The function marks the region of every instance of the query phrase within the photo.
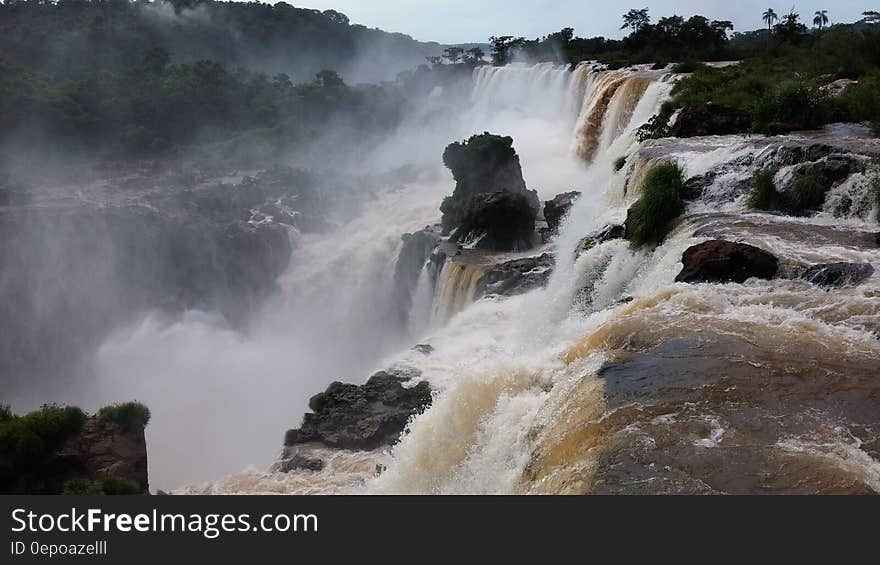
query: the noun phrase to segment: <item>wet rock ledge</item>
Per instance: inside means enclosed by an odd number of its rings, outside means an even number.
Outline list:
[[[411,387],[402,386],[408,377],[383,371],[375,374],[363,385],[358,385],[334,382],[325,391],[314,396],[308,402],[312,412],[304,415],[300,428],[289,430],[285,436],[285,446],[316,442],[328,447],[348,449],[367,450],[396,443],[411,417],[424,411],[431,402],[431,389],[427,381],[422,381]]]

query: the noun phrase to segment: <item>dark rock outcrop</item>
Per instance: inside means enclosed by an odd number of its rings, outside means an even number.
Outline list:
[[[535,221],[537,213],[526,194],[506,191],[476,194],[470,197],[462,212],[460,223],[451,240],[464,243],[476,241],[475,248],[494,251],[523,251],[532,248],[535,234]]]
[[[511,296],[523,293],[546,285],[554,265],[554,257],[547,252],[539,256],[514,260],[496,265],[486,271],[478,284],[477,293],[478,297],[492,294],[504,296]]]
[[[418,344],[412,348],[424,355],[429,355],[434,352],[434,347],[429,344]]]
[[[826,144],[820,143],[806,143],[793,142],[782,144],[772,153],[767,156],[770,165],[778,167],[789,166],[809,161],[816,161],[828,155],[834,151],[834,148]]]
[[[676,282],[697,283],[705,282],[714,283],[736,282],[741,283],[750,278],[772,279],[778,270],[778,259],[771,254],[751,245],[720,240],[712,240],[687,248],[682,257],[683,268],[676,278]]]
[[[615,239],[622,239],[625,235],[625,227],[621,225],[609,224],[599,230],[588,235],[581,239],[575,252],[576,256],[602,243]]]
[[[857,285],[869,279],[874,272],[873,266],[868,263],[857,263],[837,262],[839,263],[819,264],[815,265],[807,269],[801,276],[801,278],[824,288],[834,288],[846,286]]]
[[[670,136],[684,138],[712,135],[725,135],[749,132],[752,124],[751,116],[747,113],[734,108],[710,103],[702,106],[687,106],[682,109],[670,130]]]
[[[285,442],[288,446],[301,443],[318,442],[331,447],[354,449],[369,449],[396,443],[411,417],[423,411],[431,402],[431,389],[427,382],[423,381],[408,389],[402,385],[400,379],[388,373],[380,372],[373,376],[363,385],[357,385],[334,382],[323,392],[316,395],[310,399],[309,406],[312,412],[304,415],[301,428],[287,432]]]
[[[513,148],[513,138],[486,133],[473,136],[465,142],[452,143],[445,149],[443,157],[444,164],[451,170],[456,183],[453,194],[445,199],[441,205],[443,234],[448,234],[463,223],[465,217],[473,207],[472,198],[477,195],[502,191],[523,196],[529,207],[533,209],[536,215],[540,205],[535,191],[530,191],[526,188],[518,156]]]
[[[544,208],[544,218],[552,235],[557,233],[562,220],[567,216],[575,200],[581,196],[581,192],[577,191],[563,193],[558,195],[551,200],[545,201]]]

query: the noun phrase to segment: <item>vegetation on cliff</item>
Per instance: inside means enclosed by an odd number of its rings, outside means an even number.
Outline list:
[[[755,174],[751,181],[751,186],[747,202],[750,208],[758,210],[770,210],[776,205],[778,197],[775,181],[775,171],[767,169],[759,171]]]
[[[748,119],[736,128],[740,132],[776,133],[813,128],[835,121],[880,123],[880,99],[875,95],[880,87],[880,26],[864,22],[857,24],[840,24],[827,28],[823,25],[811,31],[799,22],[799,15],[792,11],[761,40],[757,42],[754,34],[735,35],[725,43],[726,59],[739,60],[740,64],[718,67],[698,65],[686,70],[691,73],[676,84],[670,100],[648,129],[648,137],[661,137],[669,133],[668,122],[675,109],[714,106],[707,120],[709,129],[725,116],[718,109],[728,109],[739,112]],[[722,134],[728,131],[708,131]]]
[[[768,30],[731,34],[734,25],[727,21],[713,21],[698,15],[686,19],[676,15],[662,17],[653,23],[648,9],[633,9],[623,15],[623,28],[630,31],[622,40],[576,37],[571,27],[538,39],[530,40],[508,36],[493,37],[492,60],[496,65],[515,60],[573,63],[596,59],[612,69],[639,63],[665,68],[665,61],[678,61],[670,70],[690,75],[676,83],[672,98],[642,132],[642,138],[680,134],[670,130],[669,120],[678,108],[702,109],[711,104],[712,110],[699,115],[700,135],[754,132],[770,134],[817,127],[835,121],[880,123],[880,97],[875,96],[880,86],[880,25],[870,11],[861,22],[828,26],[828,12],[818,11],[810,30],[794,10],[780,17],[771,10],[764,15]],[[738,65],[716,66],[702,64],[695,61],[740,61]],[[857,81],[834,84],[838,80]]]
[[[79,408],[67,406],[45,405],[41,409],[19,416],[12,414],[8,407],[0,407],[0,494],[25,494],[134,494],[146,491],[146,455],[143,432],[149,418],[149,410],[139,403],[126,403],[104,408],[95,417],[89,417]],[[119,441],[115,437],[118,433],[136,437]]]
[[[97,413],[95,417],[100,421],[115,424],[125,433],[137,433],[143,430],[147,425],[151,416],[150,410],[145,405],[135,402],[127,402],[125,403],[115,404],[101,408]]]

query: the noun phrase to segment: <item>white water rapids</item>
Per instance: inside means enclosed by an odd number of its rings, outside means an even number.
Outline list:
[[[698,215],[719,210],[698,209],[656,251],[633,251],[622,239],[601,244],[574,260],[572,251],[583,236],[609,223],[620,223],[637,193],[629,187],[652,159],[641,155],[634,131],[656,113],[671,89],[670,76],[642,69],[596,72],[590,66],[514,65],[502,68],[482,67],[475,72],[471,107],[429,129],[414,124],[374,153],[379,161],[433,162],[420,181],[374,195],[359,218],[328,235],[299,236],[289,272],[245,336],[229,329],[202,312],[169,321],[152,317],[112,337],[97,354],[101,385],[95,405],[133,396],[151,406],[154,416],[147,431],[152,489],[192,484],[180,492],[293,492],[444,493],[578,492],[585,489],[605,443],[572,434],[572,429],[597,419],[606,409],[604,382],[595,376],[612,349],[622,349],[641,339],[649,345],[670,337],[633,334],[625,324],[699,328],[699,324],[716,324],[734,336],[755,330],[780,335],[793,330],[845,347],[855,357],[880,354],[867,316],[880,314],[877,276],[865,286],[830,298],[797,282],[779,281],[719,287],[674,285],[683,250],[704,239],[692,235],[704,223]],[[438,221],[440,201],[453,190],[454,181],[438,164],[445,144],[484,131],[513,136],[527,185],[545,199],[570,190],[583,191],[549,250],[556,250],[556,265],[547,287],[512,298],[487,297],[472,304],[457,304],[446,321],[430,323],[438,300],[461,300],[460,292],[444,299],[421,280],[407,329],[392,323],[394,263],[401,246],[400,235]],[[432,407],[411,422],[409,432],[391,451],[319,453],[328,464],[321,472],[271,473],[243,467],[265,468],[280,446],[283,430],[297,425],[308,398],[334,380],[358,382],[392,363],[418,368],[436,391]],[[753,238],[789,260],[808,254],[811,261],[858,260],[878,265],[880,254],[832,241],[798,247],[788,239],[764,234]],[[722,139],[716,147],[686,145],[666,151],[693,175],[757,149]],[[779,449],[791,453],[828,446],[830,440],[791,437]],[[879,463],[861,451],[857,470],[876,484]],[[823,216],[799,221],[807,234],[816,225],[840,222]],[[429,357],[408,348],[417,343],[429,343],[435,350]],[[723,441],[723,422],[700,442]],[[585,337],[600,334],[606,345],[585,347]],[[587,302],[575,300],[587,281],[593,283]],[[826,460],[856,445],[852,441],[843,448],[827,448]],[[846,219],[854,230],[865,226],[870,219]],[[753,215],[756,224],[774,223],[772,216]],[[627,164],[617,173],[613,163],[626,156]],[[742,210],[740,201],[728,204],[727,211]],[[377,462],[386,470],[374,477]]]

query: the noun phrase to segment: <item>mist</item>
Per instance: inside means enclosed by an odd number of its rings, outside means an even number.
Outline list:
[[[780,171],[772,182],[790,183],[797,165],[824,171],[835,139],[825,130],[785,136],[796,150],[738,132],[668,140],[674,86],[695,72],[723,74],[720,66],[671,64],[692,46],[670,39],[662,61],[641,61],[665,35],[634,32],[622,41],[573,37],[571,28],[540,39],[495,42],[491,65],[481,48],[456,50],[352,23],[341,13],[242,2],[4,3],[0,48],[0,219],[0,402],[19,414],[53,403],[79,406],[91,414],[108,405],[135,400],[148,406],[149,487],[151,491],[218,492],[290,492],[538,492],[582,488],[581,470],[600,468],[592,445],[555,464],[559,438],[583,438],[577,426],[616,409],[629,395],[626,378],[603,380],[602,370],[632,371],[626,364],[687,350],[677,329],[718,325],[719,358],[780,357],[782,328],[794,318],[807,353],[822,339],[854,348],[859,375],[869,375],[876,348],[869,295],[848,289],[842,300],[857,314],[836,313],[829,295],[796,277],[813,262],[859,261],[870,282],[877,253],[862,248],[873,236],[876,147],[848,133],[870,131],[866,124],[841,126],[840,153],[864,146],[865,155],[834,159],[832,197],[797,218],[746,209],[745,189],[760,170]],[[286,445],[285,431],[305,426],[303,416],[322,404],[310,401],[334,382],[364,384],[380,370],[403,392],[425,385],[422,405],[405,414],[391,442],[354,449],[341,444]],[[447,198],[465,184],[443,155],[449,144],[473,138],[503,145],[511,185],[467,195],[469,208],[483,196],[520,198],[529,212],[525,245],[493,248],[478,231],[446,226]],[[774,246],[788,277],[755,284],[689,287],[676,279],[683,254],[710,235]],[[688,197],[652,248],[630,245],[622,236],[654,166],[670,166]],[[693,35],[707,61],[768,51],[760,34],[732,43],[727,23],[697,18],[680,23],[713,32]],[[720,403],[684,434],[688,448],[716,446],[721,420],[742,418]],[[301,450],[321,464],[306,477],[277,468]],[[766,327],[772,348],[728,341]],[[565,206],[552,229],[547,205],[558,196]],[[856,234],[828,233],[840,221]],[[752,119],[728,108],[737,126]],[[782,231],[807,239],[780,243]],[[426,249],[406,248],[419,235]],[[812,303],[830,319],[813,319]],[[763,442],[782,446],[782,432]],[[852,108],[870,109],[864,96]]]

